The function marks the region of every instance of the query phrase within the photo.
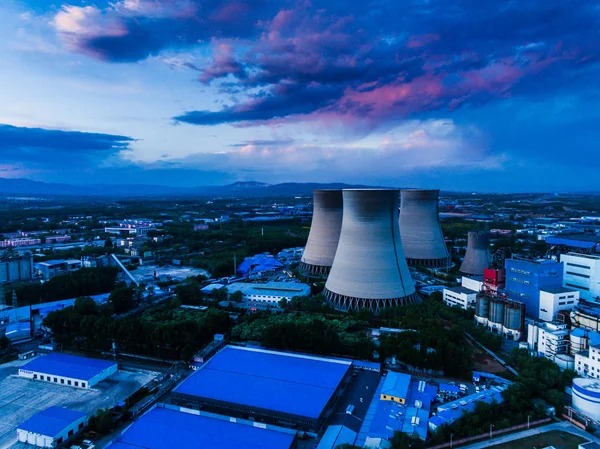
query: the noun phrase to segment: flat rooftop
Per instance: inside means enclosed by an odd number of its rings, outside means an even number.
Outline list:
[[[42,356],[33,360],[20,368],[23,370],[27,370],[56,376],[69,377],[77,379],[88,380],[88,381],[106,369],[117,364],[110,361],[57,353],[50,353],[50,354]]]
[[[459,294],[477,294],[478,292],[467,288],[462,286],[458,286],[454,287],[449,287],[444,289]]]
[[[175,389],[176,393],[279,412],[317,420],[351,366],[351,362],[347,361],[307,355],[231,346],[226,346],[206,364]]]
[[[554,294],[578,292],[579,290],[573,288],[559,287],[551,287],[547,288],[542,288],[541,291],[542,291]]]
[[[85,414],[80,412],[59,407],[54,406],[46,409],[36,414],[18,426],[19,429],[38,434],[53,437],[59,433],[69,425],[85,416]]]
[[[198,449],[290,449],[294,441],[294,435],[244,424],[227,421],[164,408],[157,407],[146,413],[124,432],[108,449],[168,449],[175,448]]]

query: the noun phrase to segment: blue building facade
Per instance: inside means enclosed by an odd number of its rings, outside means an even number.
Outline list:
[[[506,278],[506,285],[505,289],[509,298],[524,303],[526,307],[526,315],[539,319],[540,297],[540,290],[548,288],[557,288],[562,286],[563,278],[563,264],[549,259],[538,259],[534,260],[515,258],[505,260]]]

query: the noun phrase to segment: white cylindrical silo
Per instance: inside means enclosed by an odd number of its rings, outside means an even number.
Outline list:
[[[451,263],[450,257],[446,247],[439,220],[439,210],[438,206],[439,190],[401,189],[400,228],[403,248],[409,265],[414,266],[422,266],[430,268],[440,268],[445,269],[450,267]]]
[[[342,222],[342,215],[343,207],[341,190],[313,190],[313,216],[309,235],[305,249],[302,256],[299,268],[305,274],[309,276],[324,276],[328,274],[332,265],[338,244]]]
[[[600,421],[600,381],[596,379],[574,378],[572,385],[572,406],[579,412],[595,421]]]
[[[464,259],[461,265],[460,270],[461,273],[469,275],[484,275],[484,269],[489,267],[490,261],[489,240],[488,233],[481,231],[469,231],[468,233],[467,248]]]
[[[398,218],[399,195],[398,190],[384,189],[343,189],[343,217],[339,243],[331,270],[324,291],[325,297],[336,308],[342,310],[359,310],[363,308],[376,312],[386,307],[402,305],[418,300],[402,247]]]

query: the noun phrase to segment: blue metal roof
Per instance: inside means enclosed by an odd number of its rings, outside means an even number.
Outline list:
[[[50,353],[50,354],[39,357],[20,367],[21,370],[26,370],[53,375],[85,380],[89,380],[111,366],[116,365],[115,362],[108,361],[58,353]]]
[[[178,393],[265,409],[312,418],[318,418],[343,378],[351,366],[351,362],[286,353],[227,346],[173,391]]]
[[[239,265],[237,269],[237,274],[245,275],[251,272],[254,273],[262,271],[271,270],[285,266],[277,259],[271,255],[260,254],[252,257],[248,257],[243,260]]]
[[[382,387],[381,394],[394,396],[405,399],[407,398],[407,396],[411,378],[411,376],[407,374],[398,373],[391,371],[389,371]]]
[[[54,437],[57,435],[69,425],[85,416],[85,414],[80,412],[58,407],[51,407],[36,414],[21,424],[18,429],[50,437]]]
[[[439,391],[442,392],[458,393],[460,392],[460,388],[458,386],[445,383],[440,383],[439,386]]]
[[[548,237],[547,237],[545,240],[548,244],[559,245],[563,245],[578,248],[587,249],[591,249],[595,247],[598,243],[591,241],[578,240],[575,238]]]
[[[139,419],[121,435],[115,443],[111,445],[108,449],[168,449],[175,448],[198,449],[288,449],[293,445],[294,435],[247,425],[182,412],[164,408],[154,408]]]

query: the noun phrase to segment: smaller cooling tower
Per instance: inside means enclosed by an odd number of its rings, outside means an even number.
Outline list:
[[[469,231],[468,234],[467,250],[464,259],[460,268],[460,272],[467,275],[483,275],[485,268],[488,268],[490,262],[489,239],[487,232],[475,231]]]
[[[318,277],[325,276],[328,274],[332,265],[338,244],[342,222],[342,213],[343,207],[341,190],[313,190],[313,216],[309,235],[305,249],[302,256],[299,268],[305,275]]]
[[[400,227],[402,242],[407,261],[410,266],[422,266],[430,268],[450,268],[451,260],[445,244],[439,221],[439,211],[438,206],[439,190],[427,190],[407,189],[401,191]]]
[[[337,251],[325,287],[324,294],[328,302],[340,310],[359,310],[364,308],[378,313],[382,308],[408,304],[418,299],[403,251],[398,220],[399,190],[375,189],[343,189],[343,221]]]

